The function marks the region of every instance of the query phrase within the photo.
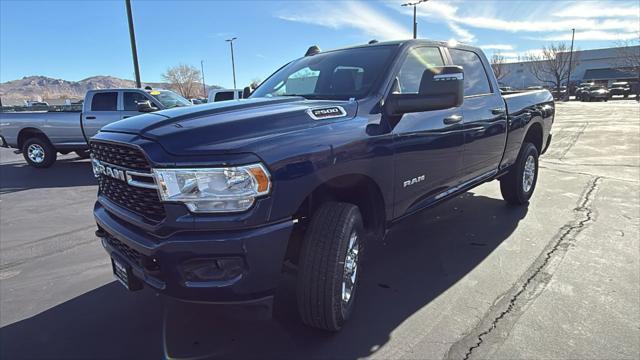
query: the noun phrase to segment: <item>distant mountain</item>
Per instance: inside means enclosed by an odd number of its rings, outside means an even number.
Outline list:
[[[22,104],[24,100],[37,100],[48,101],[52,103],[62,102],[67,99],[74,100],[79,100],[84,98],[85,93],[89,90],[111,88],[135,88],[135,81],[109,76],[94,76],[78,81],[71,81],[60,79],[56,79],[43,76],[28,76],[21,79],[0,83],[0,97],[3,105]],[[142,83],[143,87],[148,85],[153,88],[172,89],[171,85],[167,83]],[[221,87],[213,85],[214,86],[207,86],[207,90],[217,88]]]

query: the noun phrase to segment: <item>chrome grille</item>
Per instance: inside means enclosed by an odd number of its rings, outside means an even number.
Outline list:
[[[124,167],[135,170],[150,170],[150,166],[147,161],[143,153],[137,148],[125,145],[116,144],[108,142],[96,141],[91,141],[90,145],[93,156],[97,159],[107,163]]]
[[[141,175],[149,176],[151,168],[142,152],[138,149],[130,146],[105,142],[91,141],[92,157],[107,165],[115,165],[123,167],[127,175],[127,182],[104,175],[99,175],[99,190],[101,194],[116,204],[133,212],[153,222],[158,222],[164,219],[166,215],[164,207],[160,200],[158,192],[150,178],[151,182],[140,182]]]

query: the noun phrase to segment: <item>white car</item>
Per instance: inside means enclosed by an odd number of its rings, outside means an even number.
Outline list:
[[[208,98],[208,103],[222,101],[242,99],[242,95],[243,91],[239,89],[215,89],[209,91]]]

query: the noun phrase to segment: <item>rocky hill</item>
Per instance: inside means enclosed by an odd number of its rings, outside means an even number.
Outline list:
[[[21,79],[0,83],[0,96],[3,105],[15,105],[22,104],[24,100],[29,100],[48,101],[51,103],[62,102],[66,99],[75,100],[83,99],[85,94],[88,90],[110,88],[131,88],[135,87],[135,81],[109,76],[94,76],[78,81],[71,81],[60,79],[56,79],[43,76],[28,76]],[[154,88],[172,89],[170,84],[164,83],[143,83],[144,86],[148,85]],[[218,88],[218,86],[207,86],[207,88]]]

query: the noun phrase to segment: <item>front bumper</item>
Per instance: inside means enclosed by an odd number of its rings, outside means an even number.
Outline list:
[[[99,229],[96,234],[101,237],[103,246],[109,254],[127,262],[131,267],[134,277],[159,293],[175,298],[188,301],[219,303],[236,303],[259,302],[272,295],[279,279],[289,237],[294,223],[290,220],[239,230],[215,230],[179,231],[160,238],[131,225],[109,212],[100,202],[95,202],[94,215]],[[194,281],[185,274],[186,263],[229,258],[241,258],[244,265],[241,274],[230,279],[211,281]]]

